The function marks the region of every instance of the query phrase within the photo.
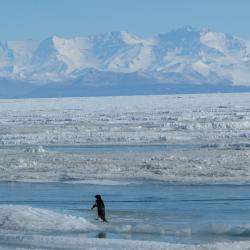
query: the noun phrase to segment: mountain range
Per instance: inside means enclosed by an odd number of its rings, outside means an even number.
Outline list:
[[[186,26],[149,38],[142,38],[124,31],[106,33],[88,37],[81,37],[66,39],[54,36],[41,41],[28,40],[16,41],[0,41],[0,98],[45,97],[78,96],[147,94],[190,93],[250,91],[250,41],[245,40],[231,35],[206,29],[200,29],[190,26]]]

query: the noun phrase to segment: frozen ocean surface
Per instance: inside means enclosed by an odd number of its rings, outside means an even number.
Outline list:
[[[144,249],[250,249],[250,194],[250,94],[243,94],[220,94],[198,95],[115,97],[47,99],[0,100],[0,245],[2,249]],[[96,215],[89,210],[95,193],[102,193],[106,202],[109,224],[104,224],[95,220]]]

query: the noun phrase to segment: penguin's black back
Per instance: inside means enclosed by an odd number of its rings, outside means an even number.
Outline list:
[[[107,222],[105,215],[105,207],[104,203],[102,199],[98,197],[96,200],[97,210],[98,208],[98,215],[103,221]]]

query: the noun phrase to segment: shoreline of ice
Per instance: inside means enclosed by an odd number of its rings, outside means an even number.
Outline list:
[[[159,233],[169,235],[173,234],[180,235],[191,235],[198,234],[223,236],[224,235],[245,237],[249,237],[250,233],[250,224],[240,225],[214,225],[196,230],[185,228],[181,231],[172,231],[166,228],[165,230],[162,229],[158,232],[156,228],[150,228],[146,225],[142,225],[134,228],[128,225],[119,226],[117,225],[105,225],[103,224],[97,225],[90,222],[83,217],[78,217],[66,214],[56,212],[45,209],[35,208],[29,206],[13,205],[0,205],[0,245],[8,242],[9,246],[17,244],[20,248],[25,249],[27,245],[30,247],[41,247],[75,249],[103,249],[107,250],[120,249],[177,249],[195,250],[202,249],[214,249],[218,250],[223,249],[249,249],[249,241],[235,241],[200,244],[188,244],[147,241],[116,239],[97,239],[89,238],[83,233],[94,232],[111,232],[130,233],[135,232],[150,233]],[[152,230],[147,232],[146,230]]]

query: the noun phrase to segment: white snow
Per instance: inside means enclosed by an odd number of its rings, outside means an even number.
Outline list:
[[[226,53],[227,51],[227,43],[225,34],[217,32],[206,32],[200,39],[202,43],[223,53]]]
[[[96,230],[97,227],[82,217],[77,217],[69,215],[59,213],[43,209],[30,207],[31,206],[7,205],[0,205],[0,231],[25,232],[78,232],[86,232],[92,230]]]
[[[65,39],[57,37],[53,37],[53,41],[57,50],[58,50],[58,59],[62,61],[66,64],[68,68],[66,73],[69,74],[73,71],[78,69],[85,68],[94,68],[98,67],[98,61],[92,58],[93,57],[90,52],[91,46],[92,46],[88,38],[83,38]]]
[[[250,133],[250,94],[239,94],[186,95],[180,96],[146,96],[52,99],[0,100],[0,142],[2,146],[0,153],[0,180],[29,181],[86,181],[90,182],[98,180],[107,181],[120,181],[127,182],[144,179],[183,183],[250,183],[250,147],[249,143]],[[161,152],[127,152],[84,154],[79,154],[52,152],[40,145],[123,145],[150,145],[155,144],[180,145],[179,149],[171,149]]]
[[[244,85],[249,86],[249,42],[239,38],[223,33],[209,31],[204,29],[200,30],[190,27],[185,27],[173,31],[167,40],[162,40],[158,37],[148,38],[141,38],[125,31],[115,32],[111,32],[91,37],[79,37],[67,39],[54,36],[41,41],[14,41],[0,42],[0,76],[9,78],[22,79],[38,84],[42,84],[53,81],[64,81],[74,77],[74,72],[82,72],[83,69],[93,68],[102,71],[109,71],[122,73],[137,72],[143,72],[148,74],[148,76],[152,76],[152,72],[156,73],[166,73],[179,72],[181,76],[193,83],[215,83],[220,84],[226,81],[235,85]],[[181,36],[182,32],[191,34],[185,40],[179,41],[177,37]],[[194,72],[204,75],[204,79],[198,78],[193,74],[193,78],[190,79],[190,72]],[[169,76],[165,78],[163,74],[161,76],[165,82],[169,82],[173,83],[173,79]],[[187,40],[187,44],[194,43],[188,50],[182,42]],[[176,31],[178,36],[173,35]],[[178,79],[183,82],[182,78]]]
[[[210,72],[210,68],[209,65],[206,64],[202,61],[196,61],[192,66],[195,70],[203,75],[208,76]]]
[[[33,247],[38,247],[38,249],[45,249],[53,247],[57,249],[67,249],[100,250],[164,250],[226,250],[249,250],[250,241],[245,241],[218,243],[197,245],[166,243],[161,242],[143,241],[128,240],[104,239],[87,239],[83,237],[74,237],[66,236],[62,237],[58,236],[24,236],[20,237],[16,236],[5,235],[5,236],[0,237],[7,242],[16,242],[18,237],[18,244],[22,243],[24,246],[20,249],[30,249],[30,247],[26,247],[27,244]]]
[[[78,217],[38,208],[34,208],[29,206],[9,205],[0,205],[0,244],[4,243],[8,243],[10,247],[17,244],[21,249],[30,249],[36,247],[43,248],[78,249],[102,249],[106,250],[129,249],[154,249],[197,250],[216,249],[214,250],[227,249],[242,250],[249,249],[249,241],[226,242],[205,244],[182,244],[161,242],[114,239],[89,239],[85,233],[96,232],[114,232],[118,230],[123,233],[138,232],[147,232],[148,227],[146,225],[132,229],[126,225],[120,229],[113,225],[101,225],[97,226],[88,221],[83,217]],[[230,226],[231,225],[219,227],[215,226],[205,231],[194,232],[185,230],[190,234],[205,233],[217,235],[226,235],[245,236],[249,235],[249,231],[250,225],[246,225]],[[151,233],[156,233],[158,228],[152,228]],[[177,234],[182,232],[175,232]]]

